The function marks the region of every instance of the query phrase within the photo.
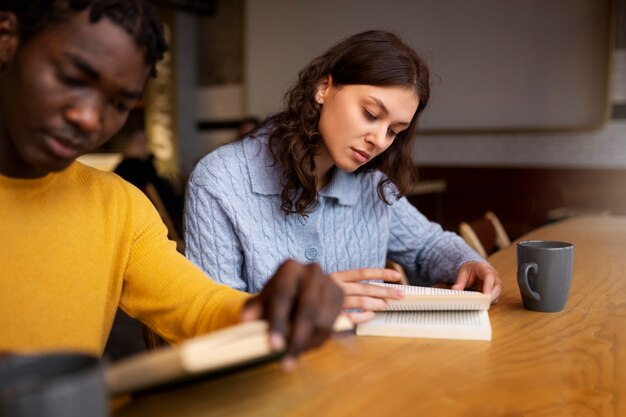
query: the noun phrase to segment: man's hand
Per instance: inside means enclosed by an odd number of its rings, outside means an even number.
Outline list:
[[[316,264],[304,265],[290,259],[281,265],[259,294],[248,300],[242,314],[242,321],[265,319],[270,323],[270,343],[274,349],[286,349],[284,367],[291,367],[297,355],[307,349],[321,345],[330,335],[336,318],[341,310],[344,298],[341,288],[324,274],[320,266]]]
[[[374,317],[374,311],[381,311],[386,309],[387,305],[387,299],[403,299],[404,293],[397,289],[386,288],[374,285],[358,283],[364,280],[381,280],[395,283],[400,281],[400,276],[398,272],[391,269],[363,268],[336,272],[329,275],[342,289],[345,296],[343,306],[346,309],[361,309],[361,312],[349,312],[348,315],[355,325],[369,320]]]
[[[457,290],[462,290],[466,288],[471,288],[491,295],[491,302],[495,303],[498,301],[502,291],[502,283],[498,273],[491,265],[485,262],[467,262],[460,267],[455,284],[450,288]]]

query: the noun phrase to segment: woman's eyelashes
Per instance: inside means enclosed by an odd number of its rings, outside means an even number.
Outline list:
[[[374,121],[378,120],[378,116],[375,114],[366,109],[363,110],[363,111],[365,118],[369,121]]]
[[[366,109],[363,109],[363,113],[367,121],[374,122],[378,120],[378,115]],[[400,133],[399,131],[389,128],[387,131],[387,136],[393,139],[395,139]]]

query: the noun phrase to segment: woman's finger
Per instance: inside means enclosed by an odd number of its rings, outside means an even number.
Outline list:
[[[374,312],[370,311],[366,311],[364,312],[350,312],[346,313],[350,319],[355,325],[358,324],[366,322],[374,318],[375,314]]]
[[[363,296],[390,299],[402,299],[404,296],[404,292],[396,288],[391,288],[377,285],[367,284],[345,283],[339,285],[347,296]]]
[[[399,282],[401,277],[399,273],[393,269],[375,268],[362,268],[358,269],[353,269],[344,271],[340,271],[330,274],[330,278],[344,282],[357,282],[367,280],[380,280],[394,282]]]

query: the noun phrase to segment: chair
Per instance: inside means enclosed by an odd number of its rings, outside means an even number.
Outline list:
[[[142,333],[145,345],[147,350],[154,350],[167,345],[167,342],[149,327],[141,322],[142,328]]]
[[[465,222],[461,222],[459,229],[459,233],[466,243],[482,256],[486,258],[490,254],[511,244],[510,240],[500,221],[493,212],[487,211],[483,217],[469,223]]]
[[[144,192],[157,210],[168,231],[168,237],[176,243],[177,249],[180,253],[184,253],[184,242],[182,238],[178,233],[161,197],[160,196],[155,186],[151,183],[147,183],[144,187]]]

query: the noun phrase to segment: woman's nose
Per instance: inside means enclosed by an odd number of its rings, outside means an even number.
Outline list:
[[[372,144],[375,148],[380,149],[385,149],[387,146],[387,131],[388,129],[384,126],[373,129],[367,137],[367,141]]]

